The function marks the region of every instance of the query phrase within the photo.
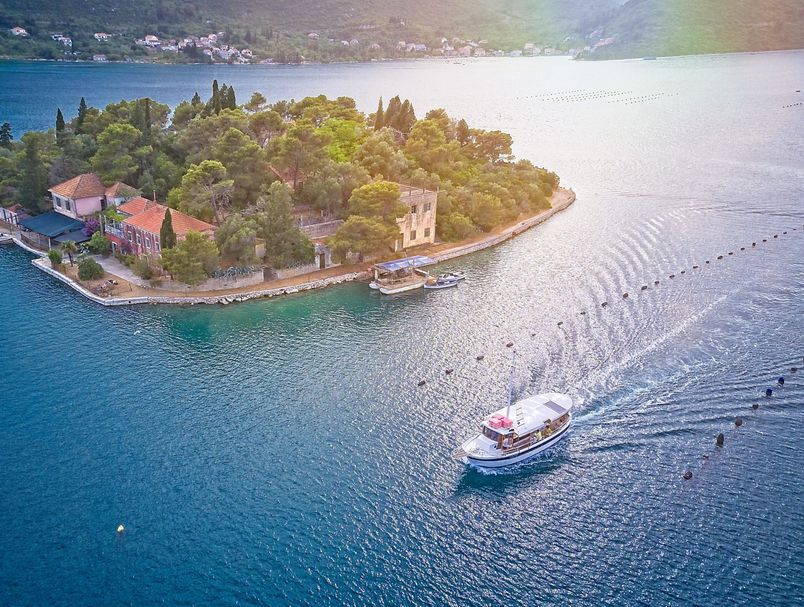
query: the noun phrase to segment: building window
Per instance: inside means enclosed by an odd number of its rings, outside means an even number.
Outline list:
[[[55,201],[56,207],[61,208],[62,206],[62,202],[60,198],[56,197],[55,196]]]
[[[141,245],[141,237],[139,233],[136,235],[136,239],[137,245]]]
[[[65,205],[68,211],[72,211],[71,202],[68,198],[65,202]]]
[[[417,235],[416,230],[411,230],[410,235],[410,239],[411,241],[415,241],[417,237]]]
[[[417,205],[413,204],[411,208],[411,214],[416,214],[417,212]]]
[[[424,205],[424,212],[427,212],[431,210],[431,204],[430,202],[426,202]]]
[[[427,226],[424,230],[424,237],[427,238],[430,236],[430,228],[428,227]]]

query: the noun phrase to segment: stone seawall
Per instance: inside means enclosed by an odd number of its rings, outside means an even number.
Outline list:
[[[61,281],[91,300],[105,306],[121,306],[143,304],[161,304],[184,305],[207,304],[227,304],[302,292],[357,280],[367,280],[372,276],[370,271],[360,270],[308,281],[289,286],[277,287],[226,295],[196,296],[190,294],[179,296],[154,295],[131,297],[101,297],[91,292],[74,280],[53,269],[46,258],[40,258],[32,261],[35,266]],[[571,190],[560,189],[559,193],[563,196],[553,207],[538,215],[508,227],[501,232],[483,240],[459,246],[431,255],[436,262],[441,262],[492,247],[520,234],[541,223],[569,207],[576,199],[575,193]],[[34,251],[15,238],[16,243],[29,251],[42,255],[41,251]]]

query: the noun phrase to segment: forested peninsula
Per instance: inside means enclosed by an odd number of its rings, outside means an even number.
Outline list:
[[[233,87],[215,81],[206,100],[197,93],[173,109],[147,98],[110,104],[101,110],[82,103],[71,121],[57,108],[53,128],[45,132],[27,132],[15,141],[9,124],[0,128],[0,203],[30,216],[59,210],[70,184],[96,179],[116,193],[105,197],[102,210],[80,218],[92,236],[82,247],[95,256],[113,254],[142,278],[158,281],[165,276],[195,286],[225,268],[263,266],[276,270],[312,263],[316,249],[304,226],[312,221],[338,227],[319,244],[329,248],[335,263],[356,263],[364,260],[401,256],[393,248],[399,236],[399,219],[412,210],[400,201],[403,192],[414,188],[437,193],[436,240],[462,241],[550,207],[549,199],[560,183],[556,174],[512,157],[512,136],[499,131],[477,129],[437,108],[418,118],[412,103],[397,96],[385,103],[380,98],[376,111],[367,115],[358,110],[352,98],[315,97],[270,103],[258,92],[241,104]],[[124,230],[134,200],[138,213],[154,205],[163,209],[152,250]],[[210,229],[192,227],[176,238],[176,216],[191,218]],[[112,237],[118,227],[129,240]]]

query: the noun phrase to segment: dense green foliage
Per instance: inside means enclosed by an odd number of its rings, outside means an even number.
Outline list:
[[[162,251],[162,265],[165,270],[178,280],[192,286],[197,286],[206,280],[217,268],[219,253],[218,248],[214,241],[199,233],[190,231],[183,240],[173,248]]]
[[[102,266],[96,261],[90,257],[86,257],[79,262],[78,269],[78,276],[80,280],[98,280],[104,277],[104,271]]]
[[[177,277],[203,282],[195,255],[204,255],[203,267],[211,272],[212,247],[233,263],[251,265],[264,244],[265,262],[276,269],[312,262],[315,247],[299,229],[294,206],[327,220],[346,219],[334,242],[341,254],[380,254],[392,244],[397,219],[406,213],[396,181],[439,191],[437,229],[442,238],[459,240],[549,206],[548,199],[558,184],[557,176],[526,161],[513,162],[511,137],[505,133],[470,128],[465,121],[452,119],[443,109],[434,109],[418,120],[410,102],[394,96],[379,116],[360,113],[351,98],[308,97],[298,101],[280,101],[270,104],[258,94],[239,107],[232,87],[214,82],[207,102],[198,95],[178,105],[171,120],[168,107],[148,99],[116,102],[101,110],[81,104],[72,121],[58,120],[58,130],[27,133],[0,152],[0,199],[6,202],[20,201],[33,212],[50,206],[46,188],[93,169],[107,185],[121,180],[185,213],[219,226],[215,241],[205,248],[198,244],[177,243],[170,214],[166,214],[160,233],[165,267]],[[98,233],[89,244],[94,251],[106,254],[108,241]]]
[[[53,268],[58,268],[63,263],[63,258],[61,252],[57,249],[52,249],[48,251],[48,258]]]

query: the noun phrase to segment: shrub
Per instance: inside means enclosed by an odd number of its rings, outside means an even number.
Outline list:
[[[130,264],[132,271],[139,277],[145,280],[151,280],[160,276],[160,268],[156,260],[146,255],[134,258],[134,259]]]
[[[50,261],[53,268],[56,268],[62,265],[63,259],[62,255],[59,251],[55,249],[51,249],[48,253],[48,257]]]
[[[92,235],[87,244],[87,246],[91,252],[103,255],[108,255],[111,250],[111,241],[99,231],[95,231]]]
[[[78,277],[82,280],[98,280],[104,276],[104,271],[101,265],[93,259],[88,257],[80,261],[78,268]]]
[[[446,241],[458,241],[469,237],[477,233],[477,229],[470,218],[459,213],[452,213],[445,216],[439,216],[437,231],[441,238]]]

